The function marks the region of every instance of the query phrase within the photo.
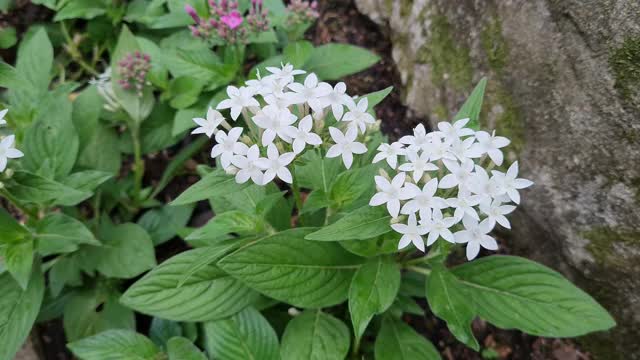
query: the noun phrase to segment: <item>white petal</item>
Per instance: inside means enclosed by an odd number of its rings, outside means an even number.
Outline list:
[[[399,215],[400,208],[400,204],[399,200],[396,200],[392,199],[387,202],[387,209],[390,215],[395,218]]]
[[[374,194],[374,195],[370,200],[369,205],[372,206],[378,206],[383,204],[387,202],[388,198],[387,194],[383,192],[381,192]]]
[[[350,152],[343,152],[342,155],[343,162],[346,168],[349,169],[351,166],[353,162],[353,154]]]
[[[480,244],[477,242],[473,241],[468,243],[466,249],[466,255],[468,260],[473,260],[478,254],[480,250]]]
[[[423,240],[421,236],[415,235],[416,236],[412,236],[412,241],[413,243],[420,251],[425,252],[425,245]]]
[[[341,156],[340,155],[342,151],[342,146],[338,145],[332,145],[327,152],[326,157],[329,158],[333,158],[339,156]]]
[[[411,237],[408,235],[403,235],[400,240],[398,246],[398,248],[399,250],[404,248],[408,246],[412,241]]]
[[[277,175],[279,178],[287,183],[291,184],[293,180],[292,177],[292,175],[288,168],[284,167],[278,168]]]
[[[486,249],[491,250],[498,250],[498,245],[494,238],[491,237],[487,235],[485,235],[481,237],[480,241],[480,245]]]

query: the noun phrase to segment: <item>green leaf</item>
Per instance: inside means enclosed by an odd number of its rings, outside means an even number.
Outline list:
[[[72,252],[77,250],[80,244],[89,244],[98,246],[102,245],[94,236],[92,232],[81,222],[69,216],[59,213],[53,213],[38,221],[35,227],[36,237],[38,240],[38,252],[43,256],[55,254]]]
[[[162,51],[156,43],[146,38],[140,37],[136,37],[137,41],[140,47],[142,52],[148,54],[151,59],[151,69],[147,76],[148,80],[154,85],[163,89],[167,89],[168,85],[168,72],[163,63],[162,62]]]
[[[376,340],[374,350],[376,360],[413,360],[417,359],[430,360],[436,360],[441,358],[436,348],[426,339],[401,320],[386,316],[383,321],[381,329]]]
[[[66,2],[64,6],[60,9],[59,9],[54,18],[54,21],[59,21],[76,18],[87,19],[91,19],[104,14],[108,11],[103,2],[92,0],[74,0]]]
[[[429,305],[434,314],[445,321],[450,331],[458,340],[477,351],[479,350],[479,345],[473,334],[471,327],[471,323],[475,316],[473,297],[469,295],[454,275],[441,265],[433,267],[431,274],[427,277],[426,284],[426,294]]]
[[[0,207],[0,234],[3,234],[0,238],[0,244],[4,245],[14,243],[20,243],[24,241],[30,234],[29,230],[18,223],[12,215],[8,213],[5,209]]]
[[[167,343],[167,349],[169,360],[207,360],[207,357],[189,340],[185,338],[181,337],[172,337]]]
[[[3,87],[11,89],[21,89],[25,87],[26,81],[22,79],[14,67],[0,60],[0,87]]]
[[[355,274],[349,290],[349,300],[348,304],[354,331],[356,337],[359,338],[363,335],[368,324],[374,315],[383,313],[391,306],[398,292],[400,284],[400,269],[393,259],[381,257],[377,257],[362,265]]]
[[[378,171],[378,165],[369,165],[362,168],[352,169],[338,175],[331,187],[329,194],[329,198],[334,208],[339,209],[349,209],[353,207],[360,207],[368,204],[370,199],[376,192],[374,178]]]
[[[177,322],[156,317],[154,317],[151,322],[151,325],[149,331],[149,338],[157,345],[164,348],[165,342],[166,344],[170,338],[182,336],[182,326]]]
[[[454,121],[466,118],[470,119],[469,123],[465,126],[475,130],[480,130],[480,125],[479,121],[480,113],[482,107],[483,99],[487,81],[487,77],[483,77],[480,81],[476,86],[472,92],[458,112],[454,117]]]
[[[38,314],[42,301],[44,293],[44,282],[43,275],[38,267],[32,271],[28,286],[26,290],[22,290],[16,281],[12,278],[10,274],[6,273],[0,275],[0,316],[0,359],[13,359],[14,355],[18,351],[29,334]]]
[[[314,48],[310,42],[305,40],[301,40],[296,42],[290,43],[285,47],[283,51],[284,61],[292,64],[296,68],[303,68],[311,56]]]
[[[49,272],[49,287],[54,298],[57,297],[61,292],[65,286],[82,286],[82,270],[75,256],[69,256],[65,257],[61,256],[56,259]]]
[[[159,350],[149,339],[144,336],[128,330],[109,330],[85,339],[73,342],[67,345],[74,355],[83,360],[157,360],[160,354]]]
[[[79,151],[82,151],[86,148],[89,141],[93,136],[95,134],[104,101],[98,92],[96,86],[92,85],[81,92],[73,102],[72,119],[75,128],[76,128],[80,141]]]
[[[334,223],[306,236],[305,239],[309,240],[322,241],[362,240],[369,239],[387,233],[391,231],[390,223],[391,217],[383,206],[374,207],[365,205],[340,219]]]
[[[125,307],[118,302],[118,294],[104,291],[99,289],[92,289],[73,292],[67,303],[65,304],[63,322],[65,334],[69,342],[95,335],[104,331],[116,329],[131,330],[135,330],[135,319],[133,311]]]
[[[270,297],[301,307],[325,307],[337,304],[346,299],[351,278],[360,265],[361,259],[343,250],[338,244],[307,241],[303,237],[313,230],[298,228],[281,232],[254,242],[223,258],[218,264],[222,269],[251,287]]]
[[[121,153],[119,149],[120,137],[114,129],[101,124],[97,124],[94,132],[91,137],[87,139],[86,147],[80,153],[75,167],[83,169],[92,169],[106,172],[115,175],[119,173],[121,162]],[[104,150],[109,148],[109,152]]]
[[[171,97],[170,106],[176,109],[185,109],[197,102],[201,91],[206,82],[202,80],[188,76],[182,76],[173,79],[170,83],[167,94]]]
[[[7,49],[13,47],[17,42],[17,38],[16,31],[15,27],[11,26],[7,26],[0,29],[0,48],[5,49]]]
[[[324,158],[318,153],[314,151],[307,151],[302,157],[304,164],[295,168],[295,173],[301,187],[308,188],[314,190],[322,190],[325,194],[329,193],[333,181],[343,169],[343,166],[339,159],[331,158]]]
[[[65,185],[71,188],[85,192],[91,193],[99,186],[104,183],[108,180],[113,177],[112,174],[106,172],[94,170],[86,170],[73,173],[66,177],[62,182]]]
[[[260,44],[277,43],[278,41],[277,35],[273,29],[268,29],[270,30],[260,32],[256,34],[252,33],[248,36],[247,43],[250,44]]]
[[[350,345],[349,341],[350,337],[349,328],[340,320],[319,310],[308,310],[289,321],[282,337],[281,356],[282,360],[296,360],[300,359],[313,360],[341,360],[346,358]]]
[[[154,245],[159,245],[169,240],[175,236],[179,230],[185,226],[191,217],[193,206],[166,206],[148,211],[136,222],[145,229],[150,235]]]
[[[40,28],[37,32],[22,42],[19,47],[16,65],[16,69],[19,76],[29,84],[32,93],[39,94],[45,92],[49,85],[53,60],[53,48],[44,28]]]
[[[363,48],[347,44],[341,44],[331,43],[314,48],[309,60],[306,65],[306,69],[310,72],[314,72],[320,78],[324,80],[339,80],[345,76],[353,74],[363,70],[371,66],[380,60],[379,56]]]
[[[258,311],[251,307],[247,307],[242,311],[229,318],[204,323],[205,343],[206,348],[211,358],[230,360],[244,360],[248,359],[273,360],[279,360],[279,347],[277,335],[269,323]]]
[[[264,228],[264,223],[260,217],[253,215],[244,213],[240,211],[228,211],[214,217],[204,226],[197,229],[188,236],[186,240],[192,240],[216,238],[229,233],[237,233],[240,235],[245,235],[259,232],[260,228]]]
[[[381,102],[390,94],[393,89],[393,86],[392,86],[387,87],[387,88],[373,92],[364,96],[368,99],[368,109],[370,110],[372,109]]]
[[[477,315],[501,328],[510,329],[514,328],[536,336],[555,337],[572,337],[579,336],[595,331],[605,330],[615,326],[615,321],[598,303],[587,294],[572,284],[560,274],[544,266],[523,258],[508,256],[489,256],[455,268],[453,272],[475,302]]]
[[[33,241],[27,241],[19,243],[12,243],[1,249],[1,252],[4,259],[4,264],[9,272],[18,283],[22,289],[26,289],[30,278],[31,278],[31,273],[34,255],[33,252]]]
[[[50,206],[54,205],[73,206],[83,201],[91,196],[92,192],[85,192],[76,190],[53,180],[50,180],[36,174],[24,171],[16,171],[10,182],[7,184],[7,188],[16,199],[25,204],[34,204]]]
[[[362,240],[351,240],[339,241],[340,245],[348,251],[363,257],[373,257],[381,255],[397,253],[398,249],[398,243],[401,236],[399,233],[394,232],[390,232],[373,238]]]
[[[170,203],[170,205],[181,205],[188,204],[203,200],[233,193],[240,191],[250,185],[248,182],[244,184],[237,184],[233,176],[228,175],[221,170],[216,170],[206,175],[199,181],[186,190],[177,198]]]
[[[229,316],[243,309],[256,299],[258,294],[222,271],[215,265],[215,261],[224,255],[229,249],[228,245],[223,246],[207,247],[186,251],[175,256],[166,261],[139,280],[126,291],[121,300],[122,303],[140,312],[176,321],[205,321],[217,319]]]
[[[399,294],[392,305],[389,309],[388,312],[399,318],[405,313],[421,316],[425,315],[423,308],[411,297],[403,294]]]

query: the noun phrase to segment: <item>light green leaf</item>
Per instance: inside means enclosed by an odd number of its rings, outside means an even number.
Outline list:
[[[74,256],[61,256],[56,259],[49,272],[49,288],[53,297],[57,297],[65,286],[82,286],[82,269]]]
[[[120,139],[115,129],[106,126],[101,124],[97,124],[94,132],[91,137],[87,139],[87,146],[81,151],[77,160],[76,167],[83,169],[92,169],[106,172],[114,175],[119,173],[121,162],[121,154],[119,149]],[[105,149],[109,149],[107,152]]]
[[[185,226],[191,217],[193,206],[185,205],[187,206],[165,206],[147,211],[138,221],[138,225],[142,226],[150,235],[154,245],[159,245],[169,240],[175,236],[179,230]]]
[[[100,115],[104,101],[98,92],[96,86],[92,85],[81,92],[73,102],[72,117],[73,124],[78,134],[80,142],[79,147],[81,154],[96,132]]]
[[[89,193],[91,193],[99,186],[114,176],[109,173],[101,171],[95,170],[86,170],[73,173],[66,177],[62,182],[64,185],[77,190]]]
[[[0,29],[0,48],[5,49],[7,49],[13,47],[17,42],[17,36],[15,27],[11,26],[7,26]]]
[[[305,239],[319,241],[365,240],[387,233],[391,231],[390,223],[391,217],[383,206],[373,207],[365,205],[340,219],[334,223],[308,235]]]
[[[247,183],[243,184],[237,184],[233,176],[228,175],[221,170],[216,170],[206,175],[199,181],[186,190],[177,198],[170,203],[170,205],[181,205],[188,204],[207,199],[229,194],[240,191],[251,184]]]
[[[428,360],[437,360],[441,358],[435,347],[426,339],[401,320],[387,316],[384,318],[381,329],[376,340],[374,350],[376,360],[413,360],[417,359]]]
[[[31,204],[45,205],[49,206],[54,205],[73,206],[90,197],[93,193],[80,191],[71,188],[60,183],[26,171],[16,171],[10,182],[6,185],[11,194],[22,203]]]
[[[207,360],[207,357],[189,340],[185,338],[181,337],[172,337],[167,343],[167,349],[169,360]]]
[[[141,312],[171,320],[180,321],[205,321],[217,319],[229,316],[241,310],[257,298],[258,294],[222,271],[215,265],[215,261],[224,255],[229,249],[228,245],[212,247],[205,247],[184,252],[173,257],[166,261],[139,280],[126,291],[121,300],[123,304]]]
[[[262,31],[257,34],[254,33],[250,34],[247,40],[247,43],[252,44],[278,43],[278,40],[277,35],[273,29],[270,29],[266,31]]]
[[[258,311],[251,307],[247,307],[242,311],[228,318],[210,322],[204,323],[205,344],[207,351],[212,358],[230,360],[245,360],[249,359],[272,360],[279,360],[279,347],[277,335],[269,323]]]
[[[468,294],[455,276],[442,265],[438,265],[432,269],[431,274],[427,277],[426,284],[426,294],[429,305],[435,315],[447,322],[448,329],[461,342],[477,351],[479,350],[479,345],[473,334],[471,327],[471,322],[476,317],[473,301],[473,297]]]
[[[347,44],[341,44],[332,43],[320,46],[314,49],[310,58],[306,65],[306,69],[310,72],[314,72],[320,78],[324,80],[339,80],[345,76],[353,74],[363,70],[371,66],[379,61],[379,56],[363,48]]]
[[[0,87],[12,89],[21,89],[25,87],[26,80],[22,79],[14,67],[0,60]]]
[[[397,264],[391,258],[377,257],[369,261],[360,267],[353,278],[349,291],[349,309],[355,335],[358,339],[363,335],[366,328],[373,316],[377,314],[381,314],[389,308],[397,295],[400,284],[400,270]]]
[[[77,250],[80,244],[89,244],[98,246],[102,245],[94,236],[92,232],[81,222],[72,217],[59,213],[53,213],[38,221],[35,228],[36,234],[38,241],[38,252],[43,256],[55,254],[72,252]]]
[[[479,119],[482,106],[485,89],[486,88],[487,78],[484,76],[476,86],[472,92],[458,112],[454,117],[454,120],[458,120],[466,118],[470,119],[466,126],[470,128],[475,130],[479,130],[480,126]]]
[[[37,32],[22,42],[19,47],[16,65],[17,74],[28,83],[31,89],[33,94],[40,94],[46,91],[49,85],[53,60],[53,48],[44,28],[40,28]]]
[[[337,304],[346,299],[351,278],[363,260],[341,249],[338,244],[307,241],[303,239],[312,229],[298,228],[281,232],[254,242],[223,258],[218,264],[222,269],[240,280],[248,286],[257,290],[270,297],[301,307],[325,307]]]
[[[31,273],[34,255],[33,250],[34,245],[32,240],[19,243],[13,243],[9,244],[5,247],[0,249],[0,251],[4,259],[4,264],[9,272],[18,283],[22,289],[26,289],[29,281],[31,277]]]
[[[390,94],[393,89],[393,86],[392,86],[387,87],[387,88],[373,92],[364,96],[368,99],[368,109],[370,110],[372,109],[381,102]]]
[[[475,302],[477,314],[484,319],[501,328],[510,329],[514,328],[536,336],[555,337],[570,337],[579,336],[595,331],[605,330],[615,326],[615,321],[598,303],[587,294],[572,284],[560,274],[544,266],[523,258],[508,256],[490,256],[454,268],[453,272]]]
[[[26,238],[30,236],[29,230],[16,221],[14,217],[10,214],[3,208],[0,207],[0,234],[3,234],[0,238],[0,244],[4,245],[14,243],[19,243],[23,242]]]
[[[60,9],[59,9],[54,18],[54,21],[59,21],[76,18],[87,19],[91,19],[104,14],[108,11],[103,2],[92,0],[74,0],[66,2],[64,6]]]
[[[187,76],[183,76],[172,79],[171,81],[166,95],[171,97],[170,106],[176,109],[184,109],[196,103],[201,92],[206,82],[202,80]]]
[[[116,329],[131,330],[135,330],[135,317],[133,311],[121,305],[118,301],[118,294],[105,292],[99,289],[93,289],[73,292],[67,303],[65,304],[63,322],[65,334],[69,342],[95,335],[104,331]]]
[[[329,193],[333,181],[343,169],[343,166],[340,160],[335,158],[324,158],[318,153],[314,151],[308,151],[301,157],[305,165],[296,166],[295,171],[297,178],[301,187],[308,188],[314,190],[322,190],[325,194]]]
[[[390,232],[373,238],[362,240],[349,240],[339,241],[340,245],[348,251],[363,257],[373,257],[386,254],[392,254],[398,252],[398,245],[401,235],[395,232]]]
[[[282,337],[281,356],[282,360],[296,360],[300,359],[311,360],[341,360],[346,358],[350,346],[349,342],[350,336],[349,330],[343,322],[336,318],[319,310],[309,310],[289,321]]]
[[[251,214],[247,214],[240,211],[228,211],[214,217],[204,226],[197,229],[188,236],[186,240],[192,240],[216,238],[229,233],[237,233],[240,235],[246,235],[256,233],[260,231],[260,228],[264,228],[263,220],[259,217]]]
[[[83,360],[157,360],[160,354],[159,350],[149,339],[144,336],[128,330],[109,330],[85,339],[73,342],[67,345],[74,355]]]
[[[378,165],[370,165],[360,168],[352,169],[338,175],[331,187],[329,198],[334,208],[339,209],[350,209],[356,207],[360,207],[368,204],[370,199],[376,193],[374,178],[378,171]]]
[[[313,50],[313,45],[308,41],[303,40],[291,43],[290,43],[285,47],[283,51],[284,61],[292,64],[296,68],[304,68],[304,66],[310,58],[312,54]]]
[[[28,286],[26,290],[22,290],[16,281],[12,278],[10,274],[6,273],[0,275],[0,316],[0,359],[13,359],[14,355],[18,351],[29,334],[38,314],[42,301],[44,293],[44,280],[39,266],[32,271]]]

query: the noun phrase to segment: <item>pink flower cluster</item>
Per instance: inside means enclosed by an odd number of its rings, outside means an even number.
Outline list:
[[[290,4],[287,6],[288,14],[287,21],[287,25],[293,26],[312,21],[318,18],[319,16],[317,9],[318,6],[317,1],[313,1],[309,2],[301,0],[291,0]]]
[[[265,31],[269,29],[269,23],[267,18],[268,10],[263,8],[263,0],[252,0],[252,4],[248,14],[245,16],[239,11],[238,0],[209,0],[210,16],[208,19],[203,19],[198,15],[193,7],[189,5],[185,5],[185,10],[192,18],[196,24],[189,27],[193,36],[202,38],[208,40],[215,38],[219,38],[230,44],[241,43],[246,42],[249,32],[255,33]]]
[[[146,76],[151,69],[151,59],[148,54],[144,54],[139,51],[135,51],[134,53],[128,53],[118,62],[120,78],[118,82],[121,87],[126,90],[135,90],[138,96],[142,97]]]

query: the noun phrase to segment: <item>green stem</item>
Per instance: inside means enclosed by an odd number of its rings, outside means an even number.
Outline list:
[[[424,268],[415,266],[406,266],[405,268],[411,271],[425,275],[429,275],[431,272],[431,270],[429,269]]]
[[[354,342],[352,348],[352,358],[356,359],[359,352],[359,350],[361,342],[361,338],[357,336],[355,337],[354,338]]]
[[[132,139],[134,151],[134,164],[133,168],[134,172],[134,199],[136,203],[141,199],[142,183],[144,172],[144,162],[142,158],[141,145],[139,133],[139,128],[137,125],[133,125],[130,130],[131,130]]]

